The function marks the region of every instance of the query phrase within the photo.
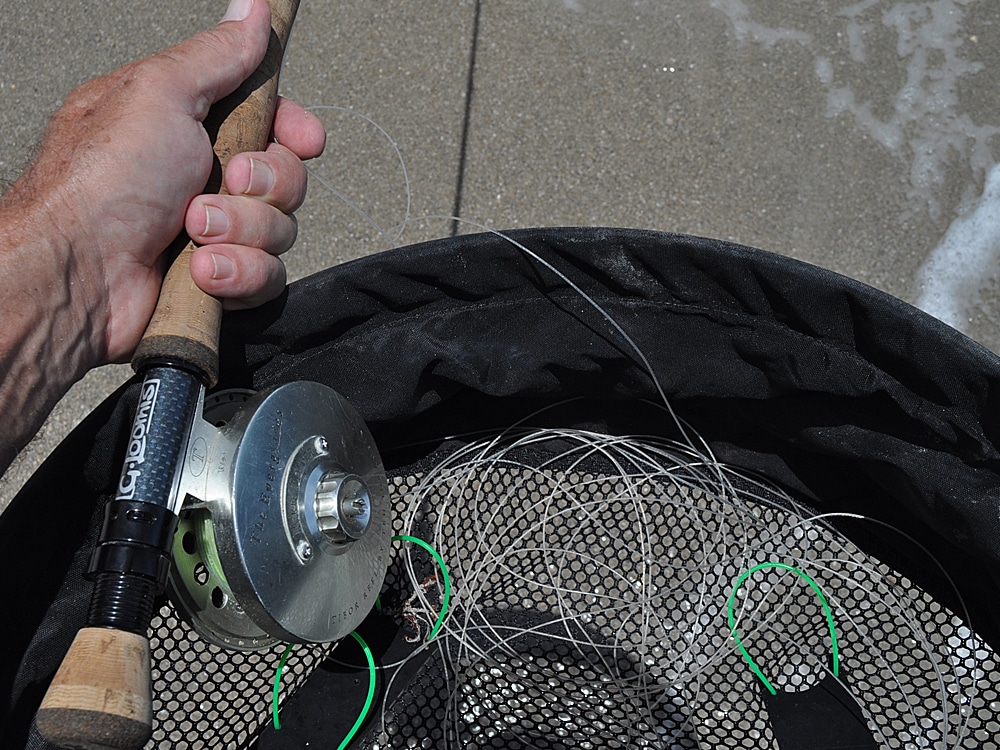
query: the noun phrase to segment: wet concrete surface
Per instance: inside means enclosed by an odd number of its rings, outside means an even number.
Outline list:
[[[300,216],[300,243],[287,260],[291,279],[386,248],[448,235],[453,213],[469,221],[457,231],[549,225],[614,225],[670,230],[733,240],[792,256],[854,277],[923,307],[1000,352],[1000,188],[983,190],[1000,153],[1000,6],[993,1],[794,0],[457,0],[450,2],[317,3],[304,0],[283,76],[283,93],[316,108],[328,129],[328,152],[311,166],[316,174]],[[0,178],[12,179],[27,162],[46,119],[74,85],[212,24],[224,11],[225,2],[164,0],[150,4],[0,0]],[[0,486],[0,497],[7,499],[62,437],[130,373],[115,366],[94,372],[72,391]]]

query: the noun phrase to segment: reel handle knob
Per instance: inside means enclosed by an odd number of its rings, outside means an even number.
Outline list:
[[[92,603],[87,626],[79,632],[41,703],[36,719],[39,731],[46,740],[63,747],[90,750],[139,750],[152,735],[152,709],[149,642],[145,634],[153,611],[142,612],[143,625],[131,631],[98,625],[102,615]],[[206,385],[214,385],[218,377],[218,343],[222,304],[193,285],[188,268],[194,244],[189,242],[166,276],[154,315],[132,361],[137,372],[162,364],[198,371]],[[205,126],[211,134],[217,122],[214,150],[219,159],[218,184],[221,188],[221,169],[236,152],[264,149],[270,133],[277,99],[278,76],[299,0],[269,0],[272,16],[272,35],[263,63],[240,88],[214,106]],[[99,579],[110,577],[116,601],[148,598],[163,590],[165,581],[137,581],[113,568],[93,571]],[[169,555],[169,540],[164,552]]]

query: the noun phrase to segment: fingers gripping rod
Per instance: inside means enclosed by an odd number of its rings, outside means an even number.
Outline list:
[[[116,498],[108,504],[101,536],[89,569],[95,584],[86,626],[77,634],[37,713],[37,725],[43,737],[54,744],[71,748],[132,750],[145,744],[152,732],[149,643],[147,635],[156,596],[163,591],[169,565],[170,547],[182,498],[177,497],[176,487],[188,436],[204,398],[204,388],[213,386],[218,378],[218,345],[222,303],[201,291],[190,278],[189,263],[196,246],[189,242],[168,270],[154,314],[131,364],[144,378]],[[267,54],[258,69],[237,91],[215,105],[205,126],[211,131],[218,122],[215,151],[223,167],[235,153],[265,149],[276,107],[279,71],[299,0],[271,0],[272,32]]]

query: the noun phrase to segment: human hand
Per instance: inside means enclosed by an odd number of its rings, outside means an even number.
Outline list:
[[[305,196],[306,173],[301,160],[321,154],[326,136],[318,119],[290,101],[280,100],[274,123],[275,140],[264,152],[236,155],[225,172],[226,195],[200,195],[211,173],[213,157],[209,138],[202,124],[211,105],[235,89],[262,61],[271,28],[268,3],[234,0],[221,24],[161,53],[126,66],[75,89],[49,123],[36,161],[3,199],[3,207],[18,206],[32,233],[47,237],[55,255],[52,266],[63,264],[70,291],[68,311],[90,351],[88,366],[127,359],[139,341],[155,305],[164,267],[161,254],[183,228],[201,247],[191,259],[191,275],[197,285],[230,308],[257,305],[278,295],[285,285],[284,265],[278,256],[289,248],[297,235],[293,213]]]

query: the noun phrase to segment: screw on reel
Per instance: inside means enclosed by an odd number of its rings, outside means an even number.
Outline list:
[[[256,394],[249,391],[222,391],[206,398],[204,416],[192,431],[179,490],[186,498],[175,538],[168,590],[179,611],[202,637],[218,645],[241,650],[264,649],[278,642],[329,642],[345,636],[365,618],[378,595],[387,567],[390,528],[387,484],[379,456],[366,426],[349,404],[331,389],[316,383],[297,382]]]

